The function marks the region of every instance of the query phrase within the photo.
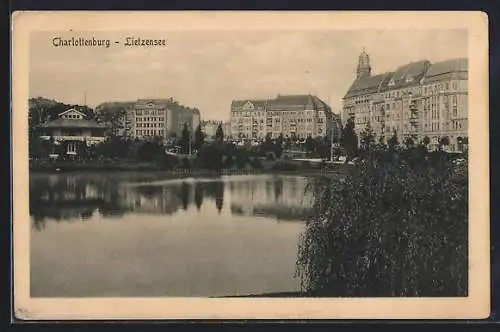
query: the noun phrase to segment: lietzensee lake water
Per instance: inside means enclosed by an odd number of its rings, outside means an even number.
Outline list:
[[[299,280],[293,278],[297,253],[298,237],[304,227],[303,217],[311,212],[312,193],[307,189],[310,178],[295,176],[256,175],[209,178],[164,180],[160,178],[146,181],[137,176],[72,174],[44,175],[36,174],[30,177],[30,212],[32,225],[30,243],[30,289],[32,297],[67,297],[230,296],[299,291]]]

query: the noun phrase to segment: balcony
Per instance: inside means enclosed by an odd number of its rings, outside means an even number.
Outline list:
[[[412,110],[418,111],[418,106],[416,101],[414,100],[410,102],[409,105],[410,110],[414,111]]]
[[[58,142],[69,141],[86,141],[87,145],[97,144],[105,141],[107,137],[101,136],[54,136],[53,135],[54,141]],[[50,140],[50,136],[41,136],[39,137],[43,140]]]
[[[416,125],[417,125],[419,121],[418,117],[411,116],[409,119],[409,123],[415,126]]]

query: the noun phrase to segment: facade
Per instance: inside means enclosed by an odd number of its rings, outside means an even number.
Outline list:
[[[131,137],[139,139],[157,137],[166,138],[168,133],[167,116],[167,106],[165,102],[158,100],[138,100],[135,104],[133,109],[128,113],[130,122]]]
[[[180,136],[185,124],[192,135],[200,122],[200,112],[196,109],[189,108],[179,105],[171,99],[140,99],[135,103],[134,107],[126,112],[125,119],[126,135],[131,138],[136,139],[147,139],[155,137],[166,139],[174,134]]]
[[[210,141],[215,139],[216,133],[219,126],[220,125],[222,126],[223,134],[224,134],[224,138],[228,138],[230,135],[230,122],[228,121],[222,122],[224,121],[211,120],[207,120],[201,122],[202,129],[205,135],[205,140],[206,140]]]
[[[354,119],[356,133],[360,134],[369,125],[373,130],[377,139],[385,141],[395,133],[398,137],[399,142],[403,142],[406,138],[410,137],[415,141],[420,141],[427,136],[430,140],[429,149],[437,148],[439,140],[444,137],[448,137],[450,144],[444,148],[449,151],[460,151],[464,149],[463,143],[467,137],[467,121],[468,59],[453,59],[435,63],[425,60],[410,63],[399,67],[394,71],[372,76],[368,55],[364,50],[358,60],[356,78],[347,92],[343,99],[342,121],[344,125],[348,118]]]
[[[272,138],[277,138],[281,133],[285,137],[304,139],[309,136],[313,137],[329,135],[332,128],[336,128],[340,119],[333,113],[328,105],[317,97],[312,95],[278,95],[277,98],[268,100],[237,100],[233,101],[231,107],[230,126],[230,133],[233,138],[240,138],[256,140],[263,140],[269,133]]]
[[[52,140],[55,145],[64,145],[64,154],[70,156],[77,156],[87,146],[91,146],[105,141],[106,137],[107,126],[96,122],[85,119],[85,114],[73,108],[59,114],[59,118],[55,120],[45,123],[38,127],[41,139]]]
[[[176,137],[180,137],[185,125],[187,125],[188,130],[193,136],[196,129],[200,124],[200,112],[196,109],[188,108],[174,104],[170,104],[167,106],[168,122],[169,126],[168,127],[169,134],[175,133]]]
[[[222,123],[219,121],[212,120],[208,120],[206,121],[202,121],[202,129],[207,139],[211,139],[215,138],[216,133],[218,126]],[[226,134],[225,131],[224,134]]]

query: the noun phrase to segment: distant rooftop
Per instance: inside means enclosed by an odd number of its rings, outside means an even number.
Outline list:
[[[273,110],[298,110],[311,109],[330,111],[330,107],[318,97],[310,94],[288,95],[283,95],[279,94],[275,99],[261,100],[250,99],[244,100],[233,100],[231,106],[233,108],[238,108],[248,104],[251,108]]]

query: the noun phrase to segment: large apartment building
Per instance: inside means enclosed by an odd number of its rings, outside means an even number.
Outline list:
[[[468,67],[468,60],[463,58],[433,63],[427,60],[416,61],[399,67],[394,71],[372,76],[369,55],[364,50],[359,57],[356,78],[347,92],[343,99],[342,121],[344,125],[348,118],[354,119],[356,133],[360,133],[370,124],[377,138],[385,141],[395,133],[401,143],[409,136],[418,142],[427,136],[430,140],[429,148],[433,149],[438,147],[439,140],[444,137],[448,137],[450,144],[445,148],[449,151],[462,151],[467,137]]]
[[[200,115],[199,110],[182,106],[170,99],[139,99],[126,113],[126,135],[132,138],[145,139],[155,137],[166,139],[174,134],[180,136],[185,124],[193,136],[195,128],[200,124]]]
[[[231,136],[234,138],[258,139],[263,139],[270,133],[272,138],[277,138],[281,133],[285,137],[295,137],[298,139],[304,139],[309,136],[313,137],[329,135],[332,128],[339,131],[340,118],[332,112],[330,107],[324,102],[317,97],[309,94],[310,95],[278,95],[276,99],[256,100],[234,100],[231,105],[230,126]]]

